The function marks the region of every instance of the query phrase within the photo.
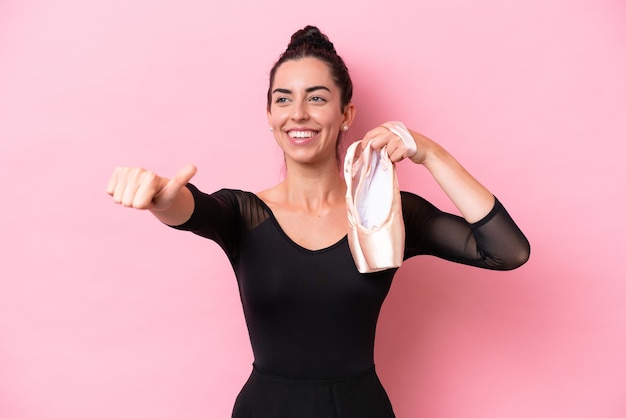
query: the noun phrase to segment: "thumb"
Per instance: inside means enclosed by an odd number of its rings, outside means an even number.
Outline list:
[[[186,185],[197,172],[197,166],[189,164],[179,170],[175,176],[171,178],[166,187],[171,185],[175,186],[179,189]]]
[[[157,201],[164,202],[170,202],[174,200],[179,192],[197,172],[196,166],[190,164],[179,170],[166,184],[161,191],[155,198],[155,204]]]

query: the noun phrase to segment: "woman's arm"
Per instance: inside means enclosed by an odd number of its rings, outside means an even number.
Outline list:
[[[190,218],[194,208],[194,200],[192,194],[185,186],[195,174],[197,170],[195,166],[189,165],[181,169],[175,176],[170,179],[158,176],[153,172],[140,168],[119,167],[114,170],[107,185],[107,193],[112,196],[115,202],[124,206],[150,211],[157,219],[168,225],[175,226],[183,224]]]
[[[405,223],[405,259],[422,254],[427,254],[464,264],[495,270],[512,270],[522,265],[528,260],[530,253],[530,246],[527,239],[500,202],[496,199],[493,207],[487,215],[476,223],[469,223],[462,217],[441,211],[425,199],[410,192],[402,192],[403,219]]]
[[[474,223],[484,218],[494,206],[495,199],[492,193],[472,176],[451,154],[438,144],[423,135],[413,131],[409,131],[416,142],[418,149],[417,154],[409,159],[414,162],[427,168],[435,180],[459,210],[468,223]]]
[[[495,199],[491,192],[474,178],[454,157],[441,146],[434,141],[421,134],[411,130],[407,130],[417,147],[417,151],[412,152],[405,142],[397,135],[381,125],[367,133],[362,142],[364,146],[370,140],[374,149],[379,150],[386,145],[388,154],[392,162],[397,162],[403,159],[408,158],[416,164],[420,164],[427,168],[435,180],[456,206],[467,222],[474,223],[484,218],[494,206]]]
[[[480,183],[447,151],[434,141],[421,134],[407,129],[402,125],[403,132],[394,128],[395,133],[383,126],[374,129],[365,136],[363,143],[371,141],[373,149],[380,149],[386,145],[388,155],[394,163],[406,158],[427,168],[435,180],[460,211],[463,218],[436,210],[420,211],[418,216],[403,200],[403,214],[410,219],[405,219],[407,231],[413,228],[422,232],[416,242],[408,242],[407,257],[424,252],[462,263],[493,269],[509,270],[518,267],[526,262],[530,253],[530,247],[528,241],[501,204],[496,199],[490,191]],[[424,208],[428,205],[417,205]]]

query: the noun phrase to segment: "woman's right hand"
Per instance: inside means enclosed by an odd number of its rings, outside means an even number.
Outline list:
[[[107,185],[107,193],[112,196],[115,202],[124,206],[139,209],[147,209],[158,212],[167,210],[174,204],[181,190],[197,172],[197,168],[192,165],[188,165],[179,170],[175,176],[170,179],[159,176],[151,171],[140,168],[119,167],[114,170]]]

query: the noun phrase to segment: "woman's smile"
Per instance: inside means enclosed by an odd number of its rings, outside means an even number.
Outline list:
[[[315,130],[303,129],[291,129],[287,131],[287,135],[291,143],[298,145],[304,145],[314,141],[318,137],[320,132]]]

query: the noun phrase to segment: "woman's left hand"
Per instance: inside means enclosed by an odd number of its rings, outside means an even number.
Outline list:
[[[364,148],[370,142],[373,149],[379,150],[386,146],[390,160],[394,163],[408,158],[415,163],[424,166],[457,207],[467,222],[474,223],[485,217],[494,206],[494,198],[490,191],[475,179],[453,156],[437,143],[423,135],[411,130],[406,129],[403,124],[396,122],[388,122],[368,132],[364,137],[361,144]],[[411,154],[411,143],[406,144],[411,137],[418,149]],[[405,130],[398,129],[399,126]],[[403,141],[403,136],[407,141]]]
[[[369,141],[374,150],[380,151],[385,145],[387,148],[387,153],[391,161],[395,163],[407,158],[417,164],[422,164],[426,157],[428,149],[433,141],[422,135],[403,126],[401,128],[406,130],[409,135],[404,134],[405,140],[383,125],[381,125],[371,130],[364,136],[361,145],[363,149]],[[414,145],[406,142],[413,141]],[[394,122],[387,122],[392,124]]]

